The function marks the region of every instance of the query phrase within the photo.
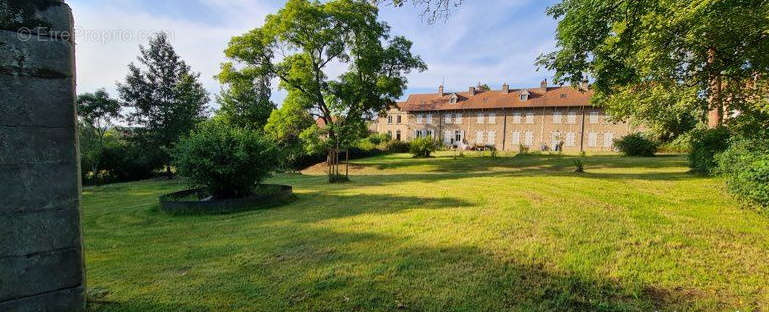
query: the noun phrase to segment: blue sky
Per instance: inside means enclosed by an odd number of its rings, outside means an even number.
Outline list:
[[[115,83],[124,79],[129,63],[135,60],[139,44],[144,44],[152,33],[160,31],[169,32],[176,50],[194,70],[201,73],[201,80],[212,95],[219,91],[219,85],[213,78],[224,59],[222,52],[230,38],[262,25],[265,16],[278,10],[284,4],[283,0],[110,0],[70,0],[76,20],[77,44],[78,92],[90,92],[103,87],[115,95]],[[556,22],[543,12],[557,0],[466,0],[466,4],[455,10],[447,21],[429,25],[420,19],[419,10],[409,5],[401,8],[381,7],[380,18],[391,26],[393,34],[405,36],[414,42],[413,51],[422,57],[429,67],[427,72],[409,74],[409,87],[406,94],[436,91],[439,84],[445,81],[447,90],[460,91],[478,83],[486,83],[496,89],[506,82],[515,87],[536,87],[542,79],[550,78],[551,72],[536,71],[535,58],[542,53],[553,50]],[[273,97],[276,102],[280,103],[285,95],[276,90]],[[329,75],[335,76],[333,68]]]

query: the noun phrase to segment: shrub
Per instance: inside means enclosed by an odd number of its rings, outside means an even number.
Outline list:
[[[202,124],[188,136],[180,139],[174,152],[174,162],[180,175],[190,178],[192,186],[204,188],[213,198],[238,198],[250,195],[258,183],[267,177],[276,167],[278,163],[278,153],[272,141],[254,131],[229,127],[225,123],[210,121]]]
[[[666,153],[689,153],[691,149],[692,141],[691,143],[692,133],[688,133],[684,134],[678,136],[678,137],[671,141],[663,144],[659,147],[658,151]]]
[[[717,168],[717,164],[714,156],[728,149],[730,133],[725,127],[718,128],[703,130],[696,130],[692,133],[691,142],[691,147],[689,155],[689,164],[693,171],[703,174],[713,174]]]
[[[437,150],[439,146],[435,140],[431,137],[420,137],[422,138],[417,138],[411,141],[409,151],[415,157],[423,158],[430,157],[431,153]]]
[[[525,154],[529,153],[530,149],[530,148],[522,144],[519,144],[519,153],[521,154]]]
[[[615,147],[621,151],[626,156],[653,157],[657,151],[658,145],[653,141],[647,138],[642,133],[635,133],[624,136],[623,138],[614,141]]]
[[[408,153],[410,149],[410,144],[402,141],[394,140],[390,140],[392,141],[387,142],[384,149],[388,152],[391,153]]]
[[[154,147],[149,146],[136,142],[120,140],[114,144],[107,144],[104,149],[102,156],[102,169],[106,171],[106,175],[105,182],[118,182],[133,181],[151,178],[156,175],[157,170],[163,168],[165,161],[165,153]]]
[[[581,159],[575,159],[573,162],[573,163],[575,167],[575,172],[578,173],[584,173],[584,161]]]
[[[729,191],[741,199],[747,202],[756,204],[764,208],[769,208],[769,148],[758,140],[738,140],[733,142],[727,150],[715,157],[718,165],[717,173],[722,175],[726,178]]]

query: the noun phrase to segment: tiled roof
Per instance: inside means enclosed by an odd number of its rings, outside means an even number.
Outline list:
[[[471,96],[469,92],[446,93],[441,97],[439,93],[425,94],[413,94],[405,101],[397,104],[403,111],[432,111],[478,109],[507,108],[546,107],[558,107],[591,106],[590,101],[593,91],[584,91],[571,87],[549,87],[545,90],[541,88],[521,89],[512,89],[506,93],[500,90],[484,91],[477,91]],[[528,100],[521,102],[520,95],[526,89],[529,93]],[[451,104],[450,100],[453,94],[457,94],[457,102]]]

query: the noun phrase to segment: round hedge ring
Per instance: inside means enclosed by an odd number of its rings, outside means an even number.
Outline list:
[[[161,211],[172,215],[208,215],[223,214],[255,210],[270,208],[290,203],[296,198],[293,193],[292,187],[285,185],[274,185],[266,184],[259,187],[258,191],[254,194],[247,197],[234,199],[210,199],[208,195],[201,189],[187,190],[164,195],[159,198]]]

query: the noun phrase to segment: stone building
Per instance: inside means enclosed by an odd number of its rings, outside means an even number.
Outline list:
[[[504,151],[518,151],[521,146],[534,150],[553,150],[557,147],[567,152],[592,151],[614,151],[613,141],[635,131],[629,123],[611,123],[602,109],[591,105],[592,92],[586,84],[579,88],[561,86],[551,87],[544,80],[538,88],[512,89],[506,84],[499,90],[481,90],[471,86],[467,92],[444,92],[442,85],[436,93],[411,95],[406,101],[397,104],[378,119],[377,133],[388,133],[395,139],[408,141],[416,137],[429,136],[438,139],[446,145],[458,147],[491,146]]]

